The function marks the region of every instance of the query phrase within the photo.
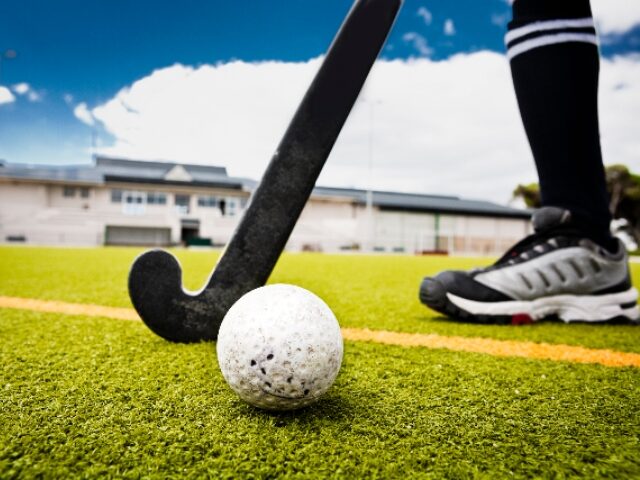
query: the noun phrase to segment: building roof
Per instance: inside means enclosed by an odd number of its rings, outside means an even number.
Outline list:
[[[143,161],[104,157],[98,156],[93,164],[79,165],[37,165],[5,163],[0,169],[0,178],[6,178],[26,180],[69,183],[96,184],[100,185],[110,182],[145,183],[156,184],[183,185],[240,189],[252,181],[244,179],[229,177],[225,167],[184,164],[171,162]]]
[[[110,182],[197,186],[213,188],[225,188],[249,191],[253,191],[259,182],[247,178],[229,177],[225,167],[174,163],[170,162],[129,160],[99,156],[95,159],[95,163],[86,165],[48,166],[4,163],[0,164],[0,178],[78,184],[92,184],[103,185]],[[510,207],[482,200],[474,200],[451,196],[379,191],[373,191],[372,196],[372,204],[382,210],[426,212],[514,218],[529,218],[530,211]],[[339,199],[358,205],[367,205],[367,190],[358,189],[323,187],[315,187],[312,194],[314,198]]]
[[[493,216],[515,218],[529,218],[531,214],[530,210],[525,210],[502,205],[483,200],[465,199],[455,196],[377,191],[372,191],[372,204],[382,210],[397,211],[408,211],[476,215],[476,216]],[[357,205],[366,205],[367,190],[324,187],[316,187],[313,193],[314,197],[337,198],[351,199]]]
[[[222,179],[228,178],[226,167],[186,164],[182,164],[170,162],[132,160],[97,156],[95,162],[95,166],[107,176],[118,176],[154,179],[160,180],[165,178],[167,174],[177,167],[181,168],[190,175],[193,179],[199,181],[218,181]]]
[[[143,161],[102,157],[96,157],[95,167],[103,174],[105,182],[112,181],[139,183],[168,184],[175,185],[186,184],[198,186],[242,189],[244,185],[243,179],[228,177],[226,167],[176,163],[172,162],[148,161]]]
[[[5,178],[17,180],[35,180],[53,182],[92,184],[99,184],[104,183],[102,174],[92,165],[67,165],[63,166],[43,165],[17,164],[5,163],[0,169],[0,178]]]

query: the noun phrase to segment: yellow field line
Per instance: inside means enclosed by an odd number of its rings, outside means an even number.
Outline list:
[[[129,308],[122,308],[85,304],[68,303],[57,301],[49,301],[24,298],[0,296],[0,308],[7,308],[73,315],[80,315],[128,320],[140,320],[140,318],[134,310]]]
[[[640,367],[640,354],[603,349],[594,349],[562,344],[553,344],[471,337],[447,336],[432,334],[405,333],[388,331],[350,328],[342,328],[344,339],[352,341],[367,342],[408,347],[419,347],[485,354],[501,357],[515,357],[581,363],[598,364],[610,367]],[[86,304],[80,304],[32,299],[0,296],[0,308],[8,308],[53,313],[131,320],[140,320],[134,309],[120,308]]]
[[[342,330],[345,338],[354,341],[365,341],[383,344],[413,347],[420,347],[486,354],[501,357],[518,357],[535,359],[599,364],[610,367],[623,367],[627,366],[640,367],[640,354],[602,349],[593,349],[577,346],[558,344],[538,343],[522,341],[501,340],[473,337],[443,336],[435,334],[417,334],[375,330],[346,328]]]

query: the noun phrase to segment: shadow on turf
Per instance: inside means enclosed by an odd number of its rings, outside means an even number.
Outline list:
[[[594,322],[577,320],[570,323],[565,322],[555,315],[546,317],[535,322],[514,324],[509,321],[482,321],[466,318],[455,319],[443,315],[439,315],[435,317],[417,317],[418,321],[431,322],[435,322],[441,324],[449,324],[454,323],[469,325],[488,326],[517,327],[531,327],[536,325],[549,324],[572,325],[570,324],[590,325],[594,328],[600,327],[624,325],[627,326],[639,326],[640,322],[634,322],[625,317],[618,317],[602,322]]]
[[[237,399],[238,409],[244,414],[251,416],[262,418],[266,417],[271,419],[275,427],[285,427],[292,424],[301,425],[308,425],[329,419],[333,422],[339,422],[347,420],[356,414],[357,406],[355,406],[344,397],[337,395],[329,395],[320,399],[316,403],[300,409],[288,411],[274,411],[261,409],[247,404]]]

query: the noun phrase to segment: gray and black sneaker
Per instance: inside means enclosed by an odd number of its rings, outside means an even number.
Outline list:
[[[618,240],[617,250],[613,253],[598,245],[571,226],[570,211],[554,207],[546,207],[536,211],[533,217],[534,233],[514,246],[492,266],[468,271],[444,271],[433,277],[426,277],[420,287],[420,299],[425,305],[454,319],[471,322],[513,324],[529,323],[549,317],[556,317],[566,322],[640,321],[640,313],[637,306],[638,293],[631,283],[626,250]]]

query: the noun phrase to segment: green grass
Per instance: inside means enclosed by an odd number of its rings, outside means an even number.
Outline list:
[[[492,259],[435,257],[292,254],[282,256],[269,283],[292,283],[311,290],[327,301],[344,327],[362,327],[400,331],[572,344],[598,348],[610,348],[640,353],[640,329],[630,326],[596,325],[565,325],[561,323],[546,323],[520,328],[452,323],[424,307],[418,300],[418,285],[423,276],[447,269],[464,269],[490,263]],[[85,249],[23,248],[0,248],[0,295],[125,307],[131,307],[127,291],[127,276],[130,265],[141,250],[120,248]],[[218,252],[174,250],[184,268],[185,284],[189,289],[199,289],[207,278],[218,256]],[[636,285],[640,285],[640,265],[634,263],[632,267]]]
[[[227,387],[218,370],[214,344],[174,345],[155,337],[141,323],[0,309],[0,478],[139,477],[166,478],[202,477],[221,478],[326,477],[347,478],[598,477],[619,478],[640,477],[640,370],[521,359],[508,359],[475,354],[347,342],[343,368],[334,388],[317,405],[293,414],[267,414],[242,403]],[[640,327],[565,325],[550,323],[518,328],[456,324],[438,317],[417,302],[417,285],[422,275],[446,268],[466,268],[490,260],[484,259],[302,255],[284,255],[271,280],[298,284],[321,295],[335,311],[343,326],[562,343],[640,352]],[[126,272],[138,249],[66,249],[0,248],[0,295],[69,301],[127,307]],[[176,251],[185,269],[187,286],[198,288],[216,257],[208,252]]]

